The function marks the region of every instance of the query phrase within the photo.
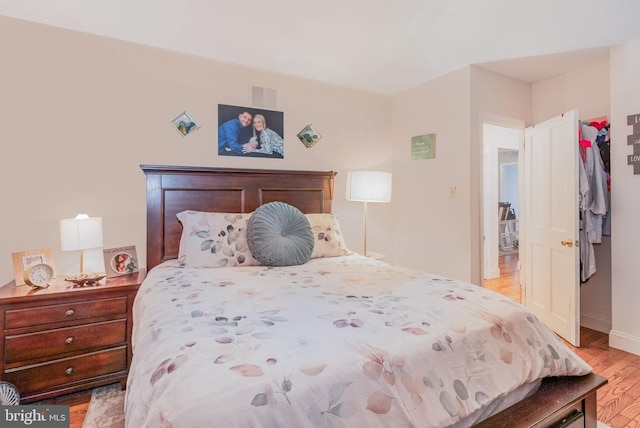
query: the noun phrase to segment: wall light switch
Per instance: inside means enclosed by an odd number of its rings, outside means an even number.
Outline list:
[[[449,198],[452,199],[456,198],[456,186],[451,186],[449,189]]]

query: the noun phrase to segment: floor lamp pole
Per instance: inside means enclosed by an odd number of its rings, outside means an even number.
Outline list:
[[[367,256],[367,202],[365,199],[364,204],[363,213],[364,233],[364,256]]]

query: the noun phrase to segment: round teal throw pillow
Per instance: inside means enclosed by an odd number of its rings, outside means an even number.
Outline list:
[[[314,249],[314,236],[307,218],[300,210],[288,204],[281,202],[270,202],[257,208],[251,216],[247,224],[247,242],[252,255],[260,264],[270,266],[286,266],[303,264],[308,260]]]

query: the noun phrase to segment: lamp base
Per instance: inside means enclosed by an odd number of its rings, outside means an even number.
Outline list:
[[[106,277],[106,274],[102,273],[77,273],[79,274],[67,275],[65,277],[65,281],[72,282],[75,288],[76,287],[95,286],[102,279]]]
[[[386,256],[387,255],[375,252],[367,252],[365,256],[373,259],[378,260],[385,258]]]

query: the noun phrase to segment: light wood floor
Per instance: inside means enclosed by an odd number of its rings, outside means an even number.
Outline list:
[[[61,396],[53,399],[42,401],[37,404],[66,405],[70,406],[70,424],[69,428],[82,428],[84,420],[92,394],[92,390],[88,390]]]
[[[499,263],[500,277],[484,281],[484,287],[500,293],[520,303],[522,302],[521,297],[521,289],[519,277],[518,264],[519,257],[517,253],[503,256],[499,256]]]
[[[581,348],[574,348],[568,345],[573,349],[589,364],[593,367],[594,371],[608,379],[608,383],[598,391],[598,419],[614,428],[640,428],[640,357],[626,352],[609,347],[607,334],[588,329],[581,328]],[[503,274],[499,279],[485,281],[484,286],[509,297],[521,303],[521,290],[517,268],[518,254],[500,256],[500,269]],[[71,428],[81,428],[91,396],[91,390],[61,397],[51,401],[52,404],[70,405]]]
[[[640,356],[629,353],[609,347],[607,334],[582,327],[581,332],[581,347],[575,348],[569,345],[579,355],[593,368],[595,372],[607,378],[609,382],[598,391],[598,419],[614,428],[640,427]],[[501,274],[500,278],[485,281],[484,286],[512,298],[521,303],[521,289],[517,267],[518,255],[514,255],[500,256],[499,263]]]

